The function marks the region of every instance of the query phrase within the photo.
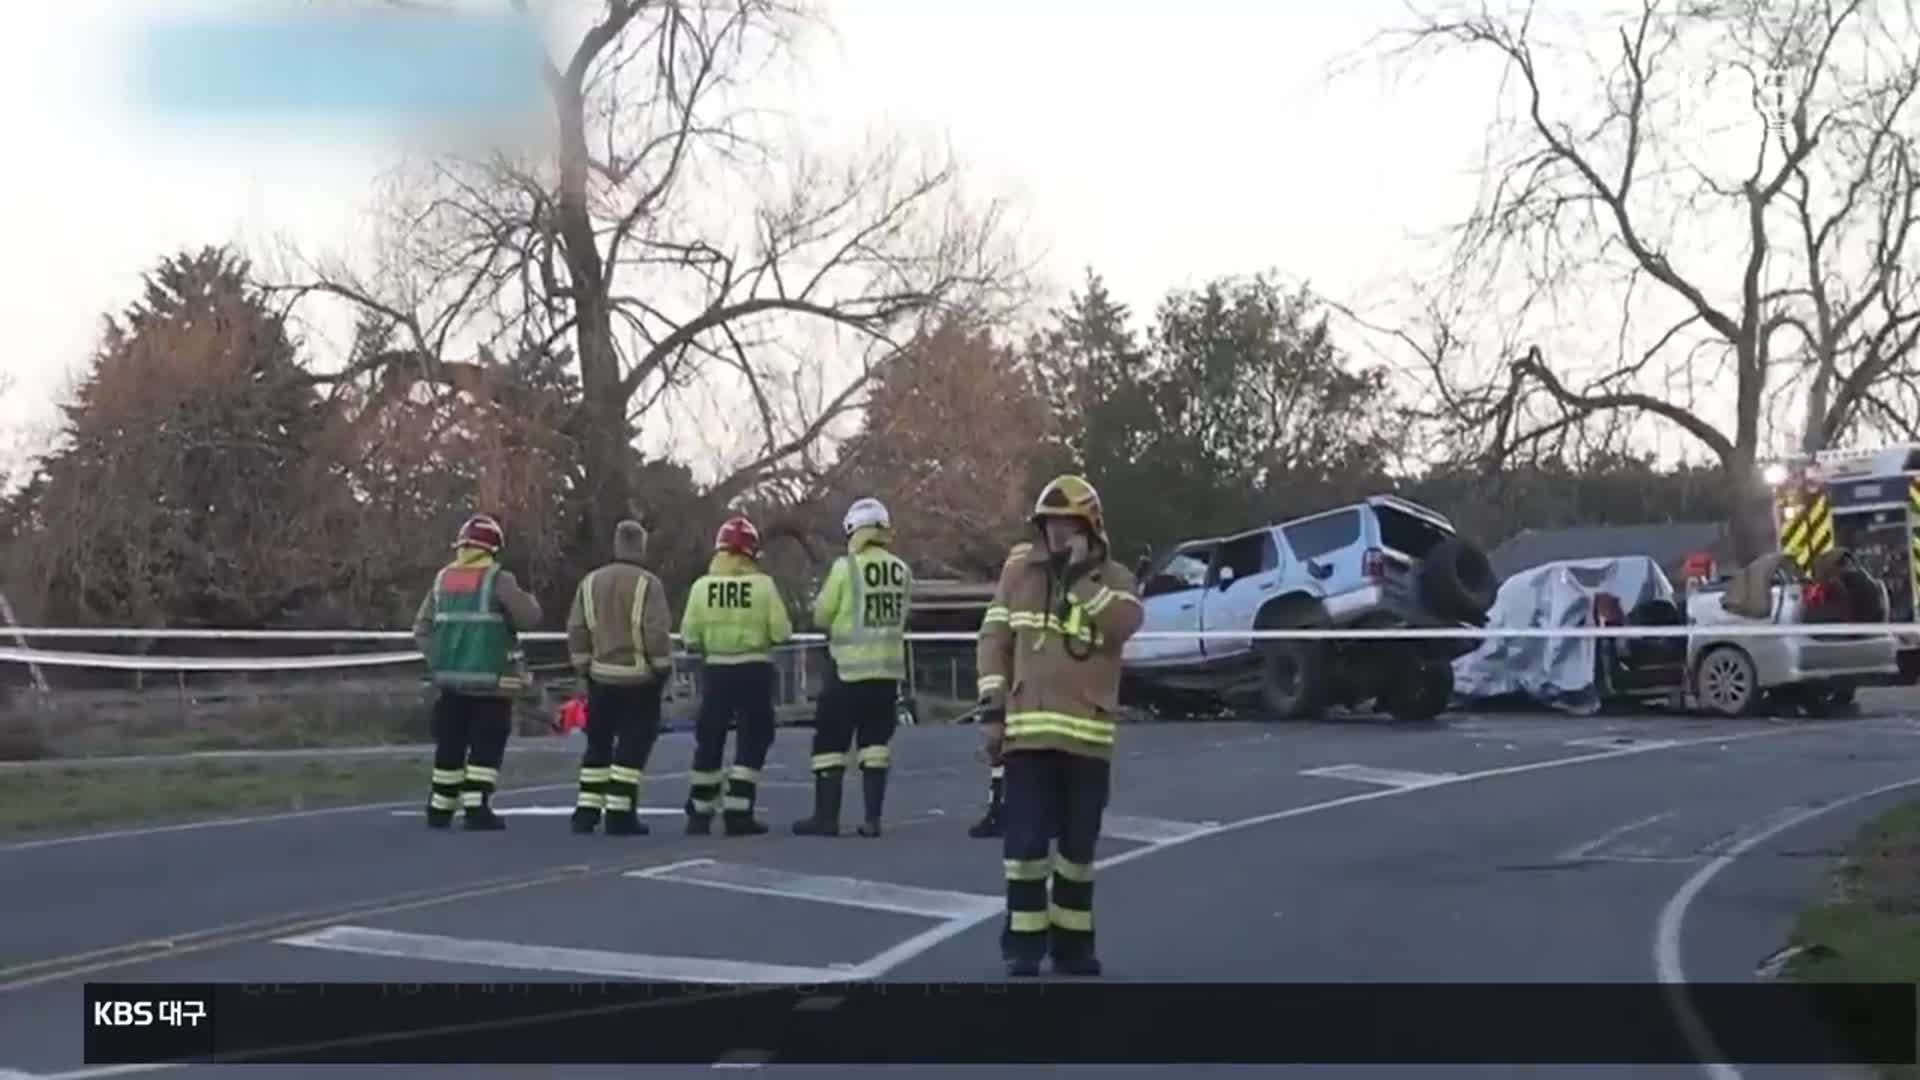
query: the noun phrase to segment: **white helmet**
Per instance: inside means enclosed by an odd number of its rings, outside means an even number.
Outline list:
[[[846,536],[850,538],[858,530],[869,527],[890,528],[890,515],[885,505],[876,498],[866,497],[855,501],[848,509],[843,519],[843,528]]]

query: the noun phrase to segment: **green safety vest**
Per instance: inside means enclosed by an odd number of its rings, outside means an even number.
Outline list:
[[[491,691],[520,689],[516,663],[519,652],[517,634],[505,615],[494,607],[494,581],[500,569],[497,564],[472,567],[450,566],[441,570],[435,581],[431,661],[433,684],[455,690]]]
[[[882,546],[870,546],[836,561],[824,589],[830,602],[837,600],[828,633],[830,653],[841,681],[903,680],[906,675],[905,634],[913,577],[907,563]]]
[[[771,646],[783,643],[791,636],[790,624],[775,581],[763,572],[736,575],[706,574],[694,582],[689,594],[682,618],[682,640],[689,651],[700,654],[708,665],[722,665],[771,660]]]

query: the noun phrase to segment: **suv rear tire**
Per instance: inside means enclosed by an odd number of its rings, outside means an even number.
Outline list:
[[[1324,642],[1282,639],[1267,643],[1261,663],[1260,699],[1272,720],[1317,720],[1324,714],[1327,703],[1327,686],[1329,659]]]

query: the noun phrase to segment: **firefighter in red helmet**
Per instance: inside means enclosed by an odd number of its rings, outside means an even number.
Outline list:
[[[414,619],[413,635],[428,663],[437,692],[431,721],[435,750],[427,823],[432,828],[448,828],[457,809],[464,811],[465,828],[486,831],[504,829],[506,823],[490,808],[510,732],[513,699],[528,683],[517,635],[535,629],[542,617],[541,604],[496,560],[505,542],[502,528],[494,517],[482,514],[469,518],[457,534],[453,561],[440,571]]]
[[[684,608],[681,635],[684,647],[702,659],[701,699],[696,722],[696,740],[686,809],[689,835],[709,834],[716,809],[721,811],[724,832],[730,836],[763,834],[769,829],[754,817],[758,784],[774,735],[774,673],[771,650],[791,640],[792,630],[786,604],[774,580],[759,568],[760,535],[753,523],[742,515],[728,518],[718,530],[708,572],[694,582]],[[737,718],[739,730],[732,767],[721,772],[728,729]]]

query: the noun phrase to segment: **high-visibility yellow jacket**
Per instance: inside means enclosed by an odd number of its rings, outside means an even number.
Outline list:
[[[849,553],[835,561],[812,606],[813,624],[826,630],[838,678],[844,682],[903,680],[907,673],[905,632],[914,578],[908,564],[886,548],[891,536],[878,527],[858,530],[849,540]]]
[[[777,584],[750,559],[734,552],[717,552],[710,563],[708,573],[694,582],[685,605],[681,628],[682,643],[687,650],[702,656],[706,664],[717,665],[770,661],[772,647],[786,643],[792,636],[791,622]]]
[[[1119,710],[1118,699],[1122,646],[1140,627],[1145,613],[1132,591],[1134,578],[1126,568],[1108,559],[1067,587],[1041,544],[1023,543],[1011,549],[982,623],[976,651],[980,698],[991,706],[1006,706],[1003,754],[1038,749],[1055,749],[1110,760]]]

